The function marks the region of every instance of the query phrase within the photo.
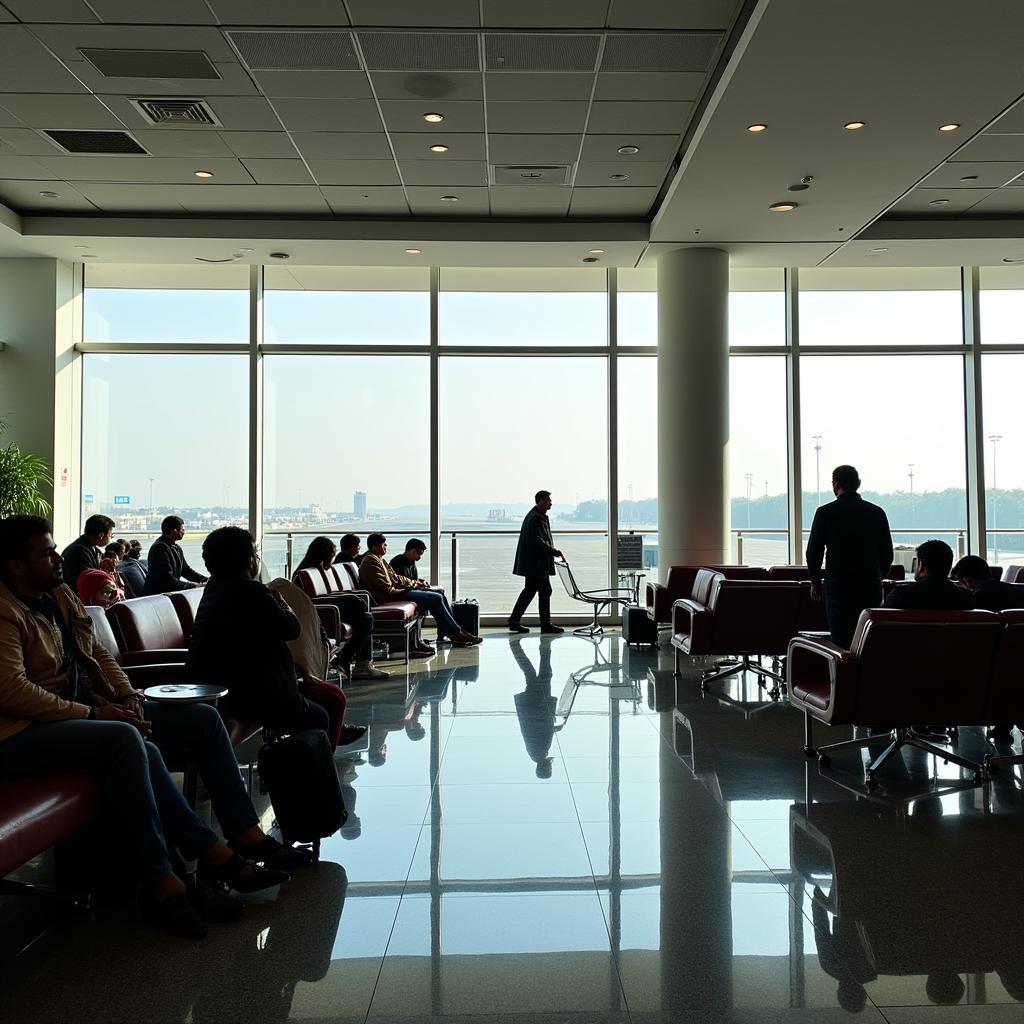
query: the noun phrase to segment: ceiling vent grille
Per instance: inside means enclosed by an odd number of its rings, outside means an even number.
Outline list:
[[[117,131],[48,130],[43,130],[45,134],[66,152],[72,154],[107,155],[148,155],[147,151],[133,138],[127,132]]]
[[[121,78],[217,80],[221,77],[207,55],[201,51],[130,49],[79,48],[79,52],[105,77]]]
[[[486,34],[485,39],[486,67],[488,71],[594,72],[600,43],[600,35],[540,34]]]
[[[205,125],[220,126],[221,123],[208,105],[202,99],[180,98],[141,98],[131,100],[132,105],[138,110],[149,123],[156,125],[183,125],[190,126]]]
[[[721,33],[686,33],[640,34],[608,34],[601,64],[601,71],[622,72],[707,72],[720,43]]]
[[[314,29],[307,31],[295,30],[235,31],[227,34],[245,64],[252,70],[361,70],[350,32]]]
[[[492,167],[492,183],[508,185],[565,185],[569,179],[570,165],[497,165]]]
[[[367,68],[371,71],[479,71],[480,65],[478,35],[470,33],[372,32],[359,32],[358,36]]]

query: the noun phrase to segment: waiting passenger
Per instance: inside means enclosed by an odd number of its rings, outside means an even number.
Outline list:
[[[361,541],[358,536],[350,533],[345,535],[340,539],[338,547],[338,553],[335,558],[335,562],[354,562],[358,567],[366,553],[361,554]]]
[[[421,539],[412,538],[406,542],[404,553],[394,556],[389,563],[392,569],[399,575],[417,581],[419,580],[417,563],[422,557],[426,550],[426,545]]]
[[[62,553],[64,577],[72,588],[76,586],[79,575],[85,570],[98,568],[103,557],[103,549],[109,543],[116,523],[108,516],[98,514],[88,517],[85,523],[83,534],[65,547]]]
[[[885,607],[928,610],[966,610],[974,607],[974,596],[971,591],[953,583],[949,578],[955,555],[949,545],[940,540],[928,540],[916,548],[915,582],[894,588],[885,601]]]
[[[970,555],[960,559],[953,568],[951,575],[960,585],[973,593],[975,608],[998,612],[1009,609],[1024,608],[1024,589],[996,579],[992,576],[988,563],[980,556]]]
[[[339,610],[342,621],[351,627],[353,635],[341,648],[335,657],[335,663],[341,673],[352,680],[389,679],[389,674],[375,667],[372,661],[372,647],[373,617],[366,606],[364,599],[352,594],[332,594],[332,602]],[[331,538],[321,536],[311,541],[303,558],[295,570],[293,582],[302,570],[313,569],[329,572],[338,552]]]
[[[360,564],[359,581],[361,586],[369,592],[374,601],[379,603],[395,600],[413,601],[419,609],[432,615],[437,625],[439,637],[448,637],[455,646],[466,647],[482,642],[483,638],[464,631],[455,620],[446,596],[443,592],[426,589],[417,581],[398,575],[384,559],[387,551],[386,536],[375,532],[367,538],[368,550]]]
[[[285,871],[259,869],[246,855],[269,860],[282,847],[258,828],[258,816],[246,793],[228,735],[214,708],[200,704],[176,707],[144,701],[108,651],[95,640],[90,617],[64,580],[62,562],[46,520],[21,514],[0,521],[0,780],[13,780],[61,771],[95,776],[101,785],[109,824],[118,830],[116,854],[120,869],[141,874],[144,913],[171,934],[195,938],[206,935],[206,920],[236,920],[243,907],[217,891],[222,884],[241,892],[255,892],[289,880]],[[168,772],[158,745],[192,750],[229,846],[195,815]],[[187,859],[198,859],[200,885],[190,888],[172,871],[170,850],[173,846]]]
[[[141,546],[138,541],[120,541],[125,547],[124,556],[118,565],[117,570],[133,596],[142,596],[145,592],[146,578],[148,574],[148,563],[140,558]]]
[[[124,599],[124,594],[118,586],[116,578],[113,574],[102,569],[91,569],[85,571],[79,576],[76,588],[79,599],[87,606],[97,606],[105,609]]]
[[[172,515],[166,517],[161,524],[162,535],[150,547],[148,558],[148,570],[144,593],[150,595],[190,589],[207,582],[207,578],[193,569],[187,562],[179,543],[186,533],[184,522],[180,517]]]

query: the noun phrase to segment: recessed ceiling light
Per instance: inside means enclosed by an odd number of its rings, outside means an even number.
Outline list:
[[[1002,262],[1006,264],[1020,264],[1024,263],[1024,258],[1003,258]]]
[[[598,262],[598,258],[593,256],[583,257],[582,262],[587,263],[594,263]]]
[[[96,254],[87,253],[83,253],[82,256],[83,259],[92,259],[96,258]]]
[[[594,248],[587,251],[593,255],[598,255],[603,254],[607,251],[602,248]]]
[[[973,181],[978,179],[979,175],[967,175],[960,177],[959,181]]]
[[[633,155],[639,153],[639,147],[632,145],[625,145],[618,148],[617,152],[622,155]]]
[[[54,191],[40,191],[39,194],[41,197],[50,198],[59,198],[60,194]]]
[[[423,121],[434,124],[444,122],[444,115],[440,113],[432,112],[423,114]]]
[[[82,249],[82,250],[90,248],[91,246],[84,244],[76,244],[75,243],[74,248],[78,249]]]
[[[251,253],[255,251],[253,248],[240,247],[239,252],[242,253]]]
[[[866,122],[860,121],[852,121],[844,124],[844,129],[851,131],[858,130],[866,126]]]
[[[452,195],[443,195],[440,197],[440,201],[447,202],[459,202],[459,197]]]
[[[770,212],[789,212],[797,208],[799,204],[792,202],[779,202],[771,204],[768,208]]]
[[[280,260],[286,260],[290,258],[290,254],[285,252],[272,252],[269,254],[270,258]]]
[[[942,132],[948,132],[955,131],[962,126],[958,123],[948,123],[939,126],[938,130]]]
[[[213,172],[206,170],[198,170],[194,172],[194,176],[204,179],[208,179],[214,176]]]
[[[609,180],[616,181],[622,181],[628,179],[629,175],[625,173],[618,173],[609,175]]]
[[[751,133],[758,133],[766,131],[768,127],[767,124],[760,123],[756,123],[748,126],[746,130]]]
[[[413,255],[417,255],[422,253],[422,250],[418,248],[407,248],[403,250],[406,254]]]
[[[941,198],[929,201],[928,205],[933,206],[943,206],[949,204],[950,200],[947,198]]]
[[[868,254],[871,255],[883,253],[890,251],[887,247],[877,247],[870,250]]]
[[[429,147],[431,152],[436,153],[444,153],[449,151],[449,146],[442,144],[436,144]]]

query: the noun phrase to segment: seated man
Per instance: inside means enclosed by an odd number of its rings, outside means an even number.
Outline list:
[[[421,559],[426,549],[426,544],[418,538],[412,538],[406,542],[404,553],[394,556],[389,563],[392,569],[399,575],[415,581],[419,580],[418,571],[416,563]]]
[[[374,601],[379,603],[395,600],[413,601],[421,611],[431,613],[437,625],[439,637],[448,637],[455,646],[466,647],[482,642],[482,637],[467,633],[456,623],[445,593],[428,589],[417,581],[397,574],[384,559],[387,551],[386,536],[375,532],[367,538],[368,549],[360,565],[359,580],[360,586],[367,590]]]
[[[83,534],[65,547],[62,553],[64,577],[73,590],[81,573],[87,569],[95,569],[100,567],[100,562],[104,555],[103,549],[110,541],[115,525],[115,521],[104,515],[89,516],[85,523]]]
[[[995,579],[991,574],[988,563],[982,557],[970,555],[959,560],[952,570],[952,577],[963,587],[973,593],[975,608],[989,610],[997,612],[1009,609],[1024,608],[1024,589]]]
[[[361,549],[361,539],[356,535],[350,533],[345,535],[340,539],[338,547],[338,552],[334,560],[335,563],[347,562],[352,562],[359,565],[365,555],[360,553]]]
[[[974,607],[974,597],[971,591],[953,583],[949,578],[955,555],[949,545],[940,540],[928,540],[916,548],[915,582],[894,588],[884,602],[884,607],[929,610],[966,610]]]
[[[148,572],[147,564],[140,558],[141,548],[132,547],[139,542],[130,542],[124,540],[120,541],[124,549],[124,554],[117,567],[117,571],[130,589],[133,596],[143,596]]]
[[[285,871],[258,868],[249,858],[270,861],[282,847],[260,830],[258,816],[245,790],[229,738],[214,708],[200,704],[177,707],[145,701],[104,647],[95,641],[91,621],[77,597],[63,582],[62,560],[45,519],[19,515],[0,520],[0,780],[18,779],[57,771],[93,775],[101,785],[109,828],[118,830],[117,862],[142,877],[144,910],[158,925],[174,935],[197,938],[206,934],[205,920],[236,920],[242,907],[216,890],[225,884],[240,892],[255,892],[289,880]],[[228,843],[224,843],[190,808],[163,762],[159,746],[191,749]],[[172,847],[187,859],[198,859],[201,884],[189,890],[170,865]]]
[[[151,546],[148,557],[148,571],[144,591],[145,596],[189,589],[206,582],[207,578],[190,567],[178,542],[185,536],[184,522],[180,517],[172,515],[165,517],[161,524],[162,535]]]

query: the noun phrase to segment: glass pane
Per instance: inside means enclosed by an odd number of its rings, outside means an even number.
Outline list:
[[[109,514],[117,523],[117,536],[143,537],[146,532],[159,532],[160,519],[171,513],[181,514],[190,532],[183,543],[191,565],[202,570],[199,546],[208,530],[224,524],[248,525],[248,376],[245,356],[194,355],[86,354],[83,358],[82,484],[83,488],[82,519],[93,513]]]
[[[509,613],[522,584],[511,572],[520,524],[538,489],[552,490],[554,505],[550,516],[556,544],[569,560],[581,589],[607,588],[607,443],[606,362],[600,358],[452,357],[442,359],[440,403],[442,530],[459,532],[457,596],[477,598],[483,614]],[[579,612],[583,606],[570,600],[553,577],[553,610]],[[451,587],[450,537],[442,545],[442,584]]]
[[[657,529],[657,361],[655,357],[634,356],[618,359],[618,479],[619,483],[618,510],[620,529]]]
[[[800,341],[803,346],[826,345],[857,346],[962,344],[960,276],[958,268],[891,269],[857,269],[809,269],[800,271]]]
[[[169,266],[105,264],[85,267],[83,340],[87,342],[145,343],[192,342],[221,342],[246,343],[249,336],[248,320],[249,268],[241,265],[219,266]]]
[[[264,561],[274,575],[285,572],[287,534],[293,534],[293,565],[301,558],[311,537],[325,533],[336,541],[347,531],[363,536],[374,531],[388,535],[391,554],[399,553],[410,536],[417,536],[429,544],[429,360],[422,356],[277,355],[265,357],[264,442]],[[433,554],[428,547],[419,574],[427,579]],[[310,400],[314,393],[334,400]]]
[[[1020,383],[1024,374],[1024,354],[992,354],[983,357],[984,430],[986,441],[986,465],[985,470],[988,558],[993,565],[1024,564],[1024,409],[1020,402]]]
[[[838,464],[855,464],[863,481],[862,494],[886,509],[897,545],[912,546],[932,536],[948,541],[956,552],[966,523],[966,478],[964,441],[963,360],[958,356],[818,356],[801,360],[802,410],[803,518],[809,526],[816,506],[831,499],[831,471]]]
[[[982,344],[1019,344],[1024,342],[1024,268],[1018,267],[980,268],[980,296],[979,300]]]
[[[657,311],[657,279],[655,267],[640,269],[620,268],[617,273],[617,296],[618,334],[617,339],[619,347],[642,346],[656,346],[658,338]]]
[[[477,346],[504,345],[548,347],[553,346],[594,346],[607,344],[606,272],[602,269],[491,270],[477,269],[443,269],[440,276],[439,319],[440,343],[444,345]]]
[[[429,344],[429,268],[288,267],[274,266],[265,269],[264,320],[265,341],[269,343],[350,344]]]

